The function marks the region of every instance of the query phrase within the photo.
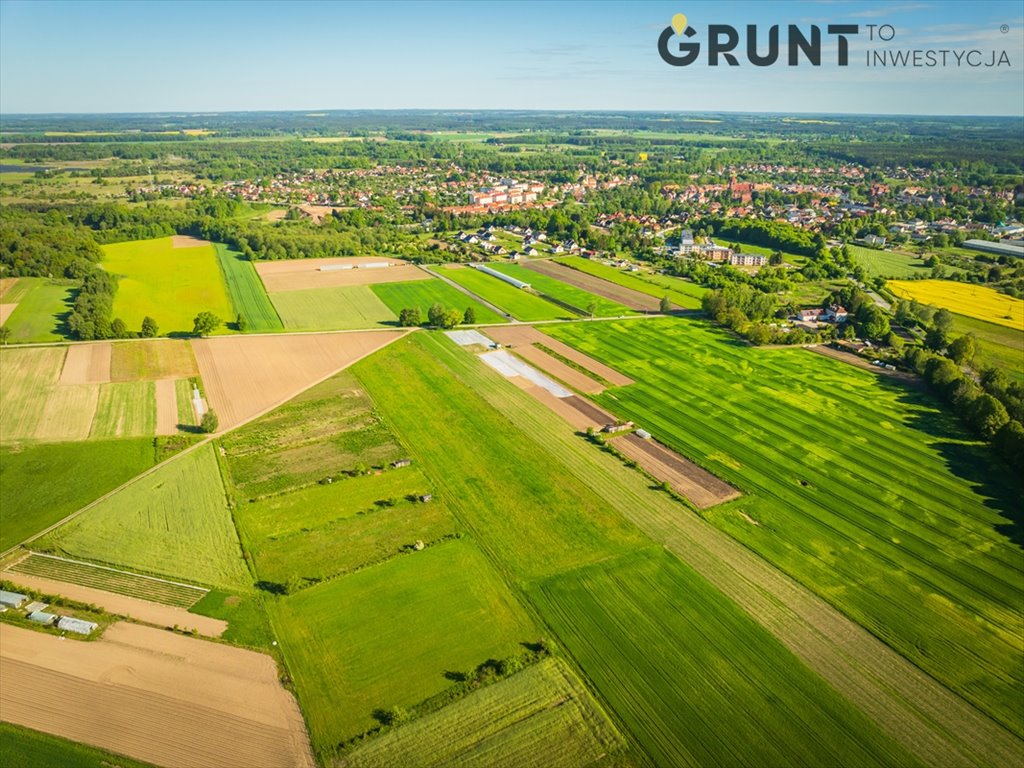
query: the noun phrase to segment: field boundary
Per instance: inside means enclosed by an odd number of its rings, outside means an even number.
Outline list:
[[[210,589],[193,584],[185,583],[116,568],[87,561],[79,560],[37,551],[29,550],[26,556],[4,570],[10,570],[30,557],[40,557],[69,563],[77,565],[81,565],[163,583],[185,588],[193,589],[204,594],[208,593]]]

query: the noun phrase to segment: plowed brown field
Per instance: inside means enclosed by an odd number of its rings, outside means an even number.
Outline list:
[[[112,347],[111,343],[90,343],[90,344],[69,345],[59,380],[61,385],[74,384],[107,383],[111,381],[111,367]]]
[[[389,258],[357,257],[339,257],[335,258],[290,260],[258,263],[256,268],[268,292],[300,290],[323,287],[362,285],[431,279],[428,273],[403,261]],[[392,265],[386,268],[340,269],[321,271],[321,267],[336,265],[357,265],[384,262]]]
[[[172,435],[177,433],[178,416],[176,392],[176,381],[172,379],[163,379],[155,382],[156,407],[156,435]]]
[[[231,428],[265,412],[405,334],[400,331],[366,331],[362,332],[219,337],[194,341],[193,347],[205,388],[208,405],[217,413],[221,429]]]
[[[210,245],[212,244],[208,241],[189,236],[175,235],[171,238],[173,248],[185,248],[200,247]]]
[[[665,447],[651,440],[644,440],[633,433],[610,441],[612,445],[659,481],[668,482],[671,487],[701,509],[716,505],[740,496],[740,492],[717,477]]]
[[[279,685],[275,663],[269,656],[122,622],[109,627],[102,639],[91,643],[67,641],[52,635],[0,624],[0,708],[6,721],[96,746],[163,766],[192,766],[236,768],[283,766],[313,767],[313,761],[301,715],[293,697]]]

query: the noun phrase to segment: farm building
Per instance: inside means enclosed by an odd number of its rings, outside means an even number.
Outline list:
[[[405,458],[392,462],[391,467],[394,468],[400,468],[410,466],[412,462],[411,459]]]
[[[471,267],[487,274],[495,277],[520,289],[527,289],[531,287],[530,284],[507,275],[480,264],[472,264]]]
[[[88,635],[99,626],[95,623],[76,618],[63,616],[57,620],[57,627],[62,630],[84,635]]]
[[[0,590],[0,605],[12,608],[19,608],[28,598],[26,595],[18,593]]]
[[[37,601],[33,601],[27,605],[25,605],[23,609],[26,613],[30,613],[43,610],[47,608],[48,604],[41,602]]]
[[[651,439],[652,435],[647,431],[643,429],[637,429],[635,434],[642,439],[646,440]]]
[[[627,421],[627,422],[616,424],[608,424],[603,427],[603,431],[607,433],[616,433],[632,429],[634,425],[632,421]]]
[[[963,246],[966,248],[1000,255],[1011,256],[1019,258],[1024,258],[1024,247],[1014,245],[1009,243],[1001,242],[993,242],[974,239],[964,241]]]
[[[34,622],[45,625],[52,625],[57,621],[58,617],[54,614],[46,612],[40,610],[36,610],[28,614],[27,619]]]

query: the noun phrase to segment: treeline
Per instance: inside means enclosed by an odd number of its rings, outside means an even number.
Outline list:
[[[814,234],[784,222],[731,218],[718,218],[708,217],[701,220],[702,225],[713,227],[716,237],[735,240],[800,255],[813,256],[817,255],[821,249],[826,248],[824,237],[819,234]]]
[[[3,205],[0,209],[0,276],[36,276],[80,279],[101,259],[102,253],[95,239],[89,230],[76,225],[58,210],[40,213]]]

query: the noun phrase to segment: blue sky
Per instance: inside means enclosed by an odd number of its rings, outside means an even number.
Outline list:
[[[767,2],[453,2],[158,2],[61,2],[0,0],[0,112],[109,112],[438,108],[443,109],[570,109],[1024,115],[1024,5],[1018,0],[983,2],[930,0]],[[792,24],[892,24],[897,36],[889,43],[868,42],[866,28],[850,42],[850,67],[836,67],[834,43],[827,35],[822,67],[753,67],[741,57],[739,67],[708,67],[705,57],[690,67],[670,67],[657,55],[656,39],[675,13],[684,13],[701,36],[709,23],[768,26]],[[868,48],[980,49],[987,61],[992,50],[1008,52],[1012,67],[880,69],[863,65]]]

